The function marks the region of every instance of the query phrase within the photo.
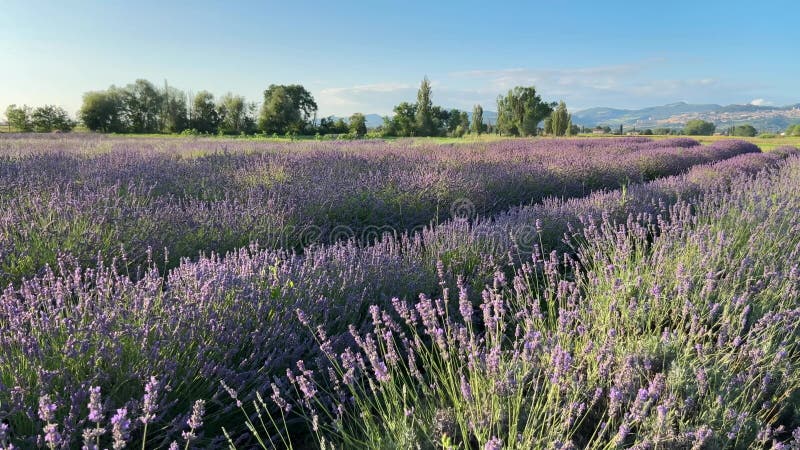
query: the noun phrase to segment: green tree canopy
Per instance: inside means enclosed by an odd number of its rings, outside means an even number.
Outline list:
[[[28,132],[33,130],[30,117],[31,113],[30,109],[26,104],[18,108],[16,104],[11,104],[6,108],[5,114],[9,125],[14,128],[19,132]]]
[[[302,133],[315,116],[318,108],[313,96],[301,85],[271,85],[264,93],[264,99],[259,116],[258,126],[264,133]]]
[[[472,131],[478,135],[485,131],[485,126],[483,122],[483,109],[481,105],[477,104],[473,107]]]
[[[366,135],[367,131],[366,120],[365,116],[361,113],[354,113],[349,120],[349,132],[358,137],[362,137]]]
[[[234,95],[231,93],[227,93],[220,98],[217,109],[219,124],[218,131],[225,134],[234,134],[249,133],[253,131],[255,125],[252,116],[252,112],[254,105],[248,104],[243,96]]]
[[[745,124],[743,125],[739,125],[734,127],[733,134],[734,136],[747,137],[753,137],[757,135],[757,131],[756,128],[749,124]]]
[[[160,131],[160,116],[163,105],[163,100],[162,93],[149,81],[142,79],[137,79],[133,84],[129,84],[122,90],[122,94],[125,107],[124,109],[131,132],[140,133],[154,133]]]
[[[186,96],[184,92],[168,85],[165,80],[164,90],[162,92],[163,105],[160,117],[161,130],[168,133],[178,133],[184,130],[189,126],[188,111],[187,107]]]
[[[431,86],[427,76],[423,78],[418,91],[415,117],[416,127],[416,135],[421,136],[431,136],[436,134],[435,131],[433,107],[431,96]]]
[[[532,136],[537,134],[538,126],[540,122],[550,115],[555,104],[543,102],[541,98],[536,92],[535,87],[524,87],[518,86],[508,92],[506,96],[499,96],[497,102],[498,114],[497,127],[501,134],[506,134],[524,136]]]
[[[192,110],[190,126],[199,132],[213,134],[217,132],[219,123],[219,116],[217,112],[213,94],[207,91],[200,91],[195,96],[192,105]]]
[[[556,136],[565,136],[571,125],[571,117],[568,112],[565,104],[562,100],[550,116],[550,133]]]
[[[687,135],[713,135],[716,128],[713,123],[704,121],[700,119],[695,119],[687,122],[683,132]]]
[[[79,118],[88,129],[92,131],[97,131],[106,133],[111,132],[124,132],[128,130],[124,118],[124,104],[123,99],[118,90],[112,86],[108,91],[94,91],[88,92],[83,95],[83,103],[79,113]]]
[[[406,102],[402,102],[393,109],[395,114],[392,120],[395,131],[397,135],[406,137],[415,135],[416,127],[415,121],[417,105]]]
[[[76,124],[69,116],[63,108],[52,105],[45,105],[34,109],[31,115],[31,123],[34,131],[39,132],[45,132],[58,131],[67,132],[72,130]]]

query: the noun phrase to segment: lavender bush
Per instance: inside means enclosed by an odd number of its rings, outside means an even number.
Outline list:
[[[152,248],[152,261],[162,269],[175,267],[182,257],[196,257],[201,252],[225,253],[257,242],[261,248],[301,250],[311,244],[356,239],[364,243],[375,242],[385,232],[403,233],[454,217],[472,218],[495,214],[513,206],[535,203],[549,196],[564,198],[680,173],[693,166],[758,151],[758,147],[736,140],[701,146],[690,138],[656,141],[640,138],[571,140],[509,140],[486,144],[447,145],[419,144],[413,141],[383,142],[326,142],[276,143],[238,140],[117,138],[101,136],[22,136],[0,137],[0,285],[43,274],[45,265],[54,266],[60,255],[71,255],[84,267],[114,260],[135,276],[137,266],[144,265]]]
[[[354,326],[349,331],[355,344],[339,352],[327,337],[317,331],[317,342],[331,367],[314,372],[301,361],[287,372],[290,388],[273,396],[274,405],[286,408],[284,397],[294,398],[293,410],[303,416],[320,446],[338,448],[637,448],[735,448],[800,449],[800,378],[797,373],[800,350],[800,199],[796,194],[800,180],[800,159],[795,158],[779,172],[737,180],[731,190],[718,190],[693,203],[679,202],[669,208],[669,220],[660,221],[657,229],[632,219],[622,224],[609,219],[587,224],[576,257],[536,253],[509,278],[499,271],[476,308],[463,284],[454,295],[445,290],[440,298],[423,295],[415,302],[395,298],[390,306],[372,306],[370,328]],[[261,416],[273,418],[266,401],[259,399]],[[288,435],[281,435],[281,445],[292,445]]]
[[[470,302],[480,301],[484,275],[515,269],[507,255],[520,248],[513,240],[492,239],[514,227],[487,234],[488,222],[456,221],[400,238],[385,235],[378,244],[364,248],[351,241],[309,248],[302,256],[286,250],[243,249],[224,257],[212,255],[183,263],[165,276],[152,263],[135,278],[109,262],[90,270],[69,257],[61,257],[57,265],[17,287],[9,286],[0,297],[0,335],[3,363],[0,367],[0,408],[15,443],[68,446],[87,441],[108,445],[148,441],[148,446],[180,445],[224,445],[223,426],[237,445],[250,446],[258,428],[242,420],[239,408],[263,397],[273,397],[260,410],[303,430],[294,414],[278,408],[327,388],[309,373],[325,368],[328,345],[316,348],[314,336],[337,350],[358,342],[347,326],[354,323],[356,336],[362,335],[379,307],[389,308],[393,297],[408,302],[422,292],[429,298],[459,284]],[[754,154],[698,168],[676,178],[627,188],[625,192],[597,194],[611,202],[636,192],[650,192],[650,201],[625,201],[615,214],[636,217],[642,204],[649,208],[657,198],[658,186],[688,186],[664,189],[662,199],[668,213],[680,195],[723,195],[734,172],[731,166],[754,171],[777,164],[789,151],[776,155]],[[555,212],[575,208],[573,230],[581,233],[581,212],[598,202],[592,195],[583,202],[547,202]],[[52,416],[37,416],[36,409],[44,397]],[[201,420],[191,420],[197,400],[203,400]],[[559,243],[542,237],[540,248],[554,248]],[[475,336],[483,336],[487,325],[476,321]],[[460,253],[482,255],[472,262],[460,259]],[[377,377],[390,376],[389,367],[378,366]],[[290,367],[295,384],[291,385],[282,377]],[[302,323],[325,325],[311,333]],[[331,425],[318,415],[317,428]],[[509,439],[498,434],[486,438],[505,442]],[[547,274],[532,264],[531,274]],[[298,394],[288,395],[290,386],[298,386]],[[584,239],[595,240],[591,226]],[[505,296],[501,277],[496,290]],[[522,215],[518,226],[526,226]]]

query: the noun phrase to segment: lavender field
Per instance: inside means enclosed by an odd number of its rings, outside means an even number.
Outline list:
[[[703,146],[691,139],[520,139],[450,145],[419,141],[278,142],[247,140],[12,135],[0,137],[0,397],[0,448],[207,448],[636,449],[800,448],[800,150],[783,146],[767,153],[744,141],[726,140]]]

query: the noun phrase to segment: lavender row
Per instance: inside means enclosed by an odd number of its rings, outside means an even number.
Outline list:
[[[325,324],[324,333],[340,344],[348,342],[348,324],[368,323],[370,303],[388,305],[394,296],[409,300],[421,293],[433,295],[459,276],[472,281],[479,293],[484,274],[494,274],[517,243],[485,239],[484,222],[472,229],[467,221],[459,220],[414,236],[395,239],[387,235],[379,244],[364,249],[352,242],[313,248],[301,256],[285,251],[242,250],[224,257],[211,256],[192,262],[186,260],[164,278],[155,267],[134,278],[112,267],[85,269],[64,257],[57,268],[15,289],[10,286],[0,298],[0,346],[3,350],[0,401],[7,409],[2,413],[18,437],[40,435],[44,424],[35,409],[42,394],[57,407],[58,434],[63,442],[76,443],[89,424],[86,419],[91,386],[100,386],[104,395],[103,411],[122,409],[153,424],[146,435],[156,445],[165,445],[185,428],[186,413],[197,399],[206,399],[208,439],[219,435],[220,426],[242,432],[242,421],[225,385],[241,391],[241,401],[253,401],[255,393],[270,393],[275,379],[302,357],[312,369],[322,355],[315,349],[314,340],[295,315],[297,308],[305,311],[305,320]],[[667,186],[684,193],[715,192],[726,184],[735,167],[754,171],[777,163],[780,155],[752,154],[704,167],[699,167],[682,176],[649,184],[655,197],[656,186]],[[143,420],[133,421],[130,431],[133,440],[142,439]],[[581,202],[549,203],[555,210],[580,209]],[[145,390],[159,393],[150,395],[153,411],[143,414]],[[463,254],[479,255],[473,262],[458,256]],[[630,202],[628,213],[636,214],[636,202]],[[665,204],[675,197],[665,188]],[[598,197],[590,197],[583,201],[590,206]]]
[[[418,144],[413,141],[386,142],[308,142],[288,144],[234,140],[135,139],[69,136],[62,138],[0,138],[0,236],[0,284],[42,273],[45,264],[55,264],[60,253],[75,256],[83,266],[116,258],[133,268],[147,260],[146,249],[154,249],[153,259],[163,268],[174,267],[182,256],[196,257],[200,251],[223,253],[256,242],[263,248],[301,249],[313,244],[355,238],[367,243],[386,230],[404,232],[453,217],[472,217],[495,214],[511,206],[535,203],[548,196],[577,197],[593,191],[680,173],[695,165],[757,151],[757,147],[740,141],[727,141],[703,147],[691,139],[656,141],[638,138],[585,140],[510,140],[487,144],[454,145]]]
[[[415,302],[395,298],[390,306],[371,306],[371,327],[351,326],[352,345],[339,352],[325,334],[316,331],[319,350],[331,365],[327,370],[312,371],[302,360],[287,372],[287,386],[257,400],[262,421],[272,418],[284,432],[266,441],[280,448],[296,441],[281,419],[287,410],[304,417],[309,435],[322,447],[368,448],[601,449],[800,448],[800,358],[800,159],[794,158],[780,172],[734,182],[732,190],[710,192],[699,202],[674,204],[654,239],[652,226],[632,220],[625,226],[608,219],[586,230],[576,259],[535,255],[510,278],[497,271],[492,285],[484,290],[477,308],[462,285],[456,295],[422,296]],[[263,439],[275,429],[243,416]]]

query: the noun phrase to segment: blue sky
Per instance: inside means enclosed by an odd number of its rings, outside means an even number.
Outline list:
[[[387,114],[401,100],[413,101],[420,79],[427,74],[433,84],[434,103],[450,107],[471,108],[476,102],[493,111],[497,95],[515,85],[535,85],[547,100],[565,100],[572,110],[596,106],[632,108],[682,101],[690,102],[787,104],[800,102],[800,25],[800,4],[797,0],[731,1],[702,0],[647,2],[591,1],[379,1],[310,2],[306,1],[76,1],[0,0],[0,112],[9,104],[60,104],[73,113],[80,107],[82,93],[145,78],[160,85],[165,81],[186,91],[206,89],[217,95],[230,91],[257,102],[268,84],[302,83],[314,94],[323,115],[357,112]]]

